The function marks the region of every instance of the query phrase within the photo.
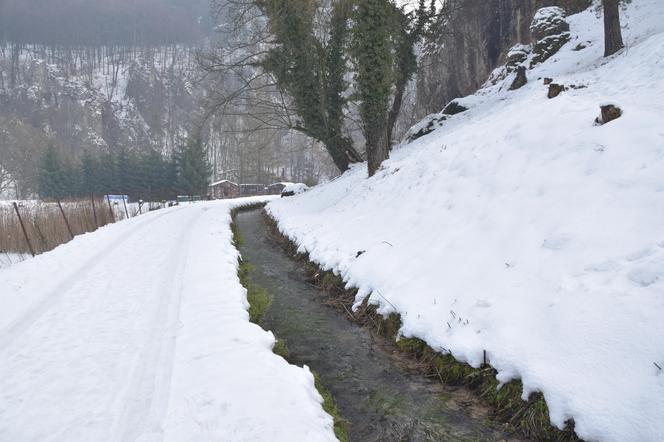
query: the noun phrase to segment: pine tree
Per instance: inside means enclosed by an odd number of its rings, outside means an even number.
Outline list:
[[[51,199],[64,197],[65,191],[65,170],[61,158],[53,145],[49,145],[42,158],[38,176],[39,194],[44,199]]]
[[[199,139],[190,139],[185,145],[181,146],[177,153],[178,179],[178,190],[187,195],[206,195],[208,190],[209,178],[212,172],[207,156],[207,152],[205,147]]]
[[[166,164],[166,183],[167,185],[166,190],[167,192],[166,199],[173,199],[177,196],[178,190],[178,172],[177,155],[173,154]]]
[[[116,169],[116,176],[117,182],[116,191],[121,194],[126,195],[130,194],[131,184],[131,177],[130,175],[131,169],[129,153],[126,148],[120,148],[117,153],[115,161]]]
[[[86,150],[83,154],[81,161],[79,174],[80,176],[80,194],[83,196],[87,196],[99,190],[97,184],[99,180],[98,173],[98,162],[90,152]]]

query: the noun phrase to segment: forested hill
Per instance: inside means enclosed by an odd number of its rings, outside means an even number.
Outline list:
[[[269,183],[284,177],[299,181],[318,181],[327,163],[306,141],[281,134],[246,134],[241,131],[245,125],[241,120],[206,115],[205,98],[209,90],[197,63],[197,56],[208,40],[215,37],[212,23],[220,18],[210,15],[209,0],[6,0],[0,3],[0,197],[29,198],[38,194],[38,173],[48,147],[53,146],[64,164],[77,168],[86,152],[100,158],[126,151],[149,157],[157,153],[168,159],[177,147],[185,145],[190,137],[201,137],[214,170],[210,179],[228,178],[244,182]]]
[[[48,146],[54,146],[65,163],[76,164],[85,152],[103,153],[120,150],[168,152],[188,135],[200,110],[199,101],[202,91],[194,86],[196,65],[195,56],[210,29],[206,0],[53,0],[46,2],[31,0],[6,0],[0,7],[0,169],[11,176],[13,197],[29,197],[36,192],[38,166]]]

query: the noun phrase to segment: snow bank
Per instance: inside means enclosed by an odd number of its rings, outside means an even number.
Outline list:
[[[130,440],[199,441],[334,441],[333,420],[323,410],[310,370],[293,366],[271,352],[275,337],[249,321],[246,292],[237,278],[238,253],[231,243],[230,208],[263,200],[270,197],[194,203],[165,209],[102,228],[29,260],[0,271],[0,440],[15,441],[51,440],[58,441]]]
[[[286,185],[282,191],[282,194],[296,195],[305,192],[309,190],[309,188],[306,184],[302,183],[290,183]]]
[[[485,349],[502,382],[522,378],[525,398],[533,391],[542,391],[549,406],[552,423],[560,427],[572,417],[578,434],[586,440],[629,441],[657,441],[664,435],[664,370],[664,300],[664,48],[664,3],[658,0],[632,2],[624,14],[626,50],[610,59],[603,59],[602,21],[591,10],[569,17],[571,40],[556,55],[527,73],[531,82],[516,92],[507,91],[511,78],[477,93],[469,110],[448,119],[436,131],[396,150],[376,176],[367,180],[365,166],[358,165],[342,177],[299,196],[270,203],[267,210],[279,221],[280,228],[319,264],[340,274],[348,284],[359,288],[358,303],[366,296],[385,314],[397,310],[403,318],[402,336],[422,338],[434,347],[478,368]],[[603,101],[618,103],[624,116],[601,127],[592,126]],[[549,101],[543,77],[552,77],[556,83],[578,86]]]

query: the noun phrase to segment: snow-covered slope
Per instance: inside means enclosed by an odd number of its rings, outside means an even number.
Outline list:
[[[238,251],[231,245],[230,208],[258,201],[260,197],[227,201],[205,202],[164,209],[101,228],[94,233],[82,235],[54,250],[0,271],[0,440],[5,441],[293,441],[334,441],[332,418],[324,412],[309,369],[292,366],[271,351],[275,341],[272,334],[249,322],[246,294],[237,277]]]
[[[664,310],[664,1],[641,0],[630,3],[623,15],[626,50],[610,59],[603,58],[602,20],[591,10],[569,17],[572,39],[550,60],[528,72],[529,84],[514,92],[506,90],[511,80],[486,88],[464,102],[471,110],[451,117],[436,131],[396,150],[375,177],[366,180],[365,166],[358,166],[340,178],[297,197],[270,202],[268,209],[284,231],[319,264],[342,275],[349,285],[359,287],[358,303],[368,295],[384,314],[396,309],[403,319],[402,335],[422,338],[439,351],[451,351],[456,358],[479,367],[485,349],[502,382],[522,378],[525,396],[540,390],[548,403],[552,422],[559,427],[573,417],[578,435],[588,440],[625,441],[657,441],[664,433]],[[603,126],[592,125],[601,103],[611,102],[623,108],[624,116]],[[543,76],[567,85],[585,86],[548,100]],[[581,42],[587,48],[574,51]]]

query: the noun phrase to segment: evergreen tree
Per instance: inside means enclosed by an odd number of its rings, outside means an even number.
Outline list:
[[[60,197],[72,197],[76,195],[78,191],[79,183],[79,177],[78,179],[79,172],[77,168],[72,163],[68,162],[63,162],[61,170],[61,192]]]
[[[131,172],[130,158],[129,153],[126,148],[120,148],[117,153],[115,162],[116,168],[116,173],[117,185],[115,191],[124,195],[128,195],[131,190],[131,182],[132,178],[130,174]]]
[[[64,196],[66,183],[65,170],[61,159],[57,151],[53,145],[49,145],[43,156],[38,174],[39,193],[42,198],[49,199],[60,198]]]
[[[152,148],[147,153],[145,157],[145,166],[146,180],[149,190],[149,196],[152,200],[164,198],[166,185],[166,171],[165,162],[162,155]]]
[[[81,161],[79,174],[80,176],[80,196],[86,196],[98,191],[97,185],[98,179],[98,162],[90,152],[86,150],[83,154]]]
[[[107,194],[115,193],[115,188],[117,184],[116,173],[116,160],[112,150],[110,150],[101,154],[100,158],[98,174],[99,178],[99,184],[98,193],[102,195]]]
[[[207,156],[206,148],[199,139],[190,139],[186,144],[180,147],[177,154],[178,191],[186,195],[206,195],[208,190],[209,178],[212,172]]]
[[[178,193],[178,168],[177,155],[173,154],[169,159],[166,165],[166,181],[167,185],[166,192],[166,199],[175,199]]]

